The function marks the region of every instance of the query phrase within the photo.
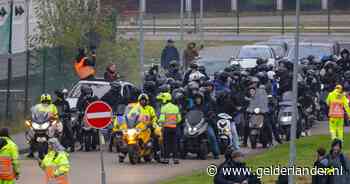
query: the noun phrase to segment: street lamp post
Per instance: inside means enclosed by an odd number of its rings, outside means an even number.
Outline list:
[[[140,73],[141,85],[141,89],[143,89],[143,85],[144,61],[144,26],[143,28],[144,15],[146,8],[146,0],[140,0],[139,3],[139,30],[140,34],[139,41],[139,48],[140,66]]]
[[[183,68],[185,65],[183,58],[183,54],[184,40],[184,0],[180,0],[180,22],[181,20],[180,27],[180,60],[182,64]]]
[[[203,45],[204,45],[204,37],[203,22],[203,10],[204,12],[203,8],[204,8],[203,0],[200,0],[200,27],[199,25],[200,33],[200,44]]]
[[[293,72],[293,92],[294,96],[293,101],[293,108],[292,125],[290,135],[291,135],[290,144],[290,156],[289,167],[294,167],[296,159],[296,147],[295,143],[297,126],[297,119],[298,111],[297,107],[298,87],[298,79],[297,81],[298,75],[298,71],[299,55],[300,25],[300,0],[296,0],[296,24],[295,45],[295,50]],[[288,178],[288,183],[290,184],[294,184],[294,178],[293,174],[290,174]]]

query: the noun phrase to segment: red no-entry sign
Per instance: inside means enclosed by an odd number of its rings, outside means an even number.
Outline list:
[[[106,103],[102,101],[97,101],[90,104],[89,105],[86,109],[85,114],[85,119],[89,126],[90,126],[97,129],[102,129],[108,126],[112,121],[112,108]]]

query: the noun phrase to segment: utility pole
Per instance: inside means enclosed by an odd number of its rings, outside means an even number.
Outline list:
[[[28,106],[29,88],[29,68],[30,58],[29,41],[29,16],[30,0],[26,0],[26,23],[25,30],[26,52],[26,69],[25,86],[25,95],[24,112],[24,116],[26,116],[28,112]]]
[[[140,75],[141,85],[141,89],[143,89],[143,80],[144,74],[143,76],[144,70],[144,29],[143,25],[144,19],[144,14],[146,10],[146,0],[139,0],[139,30],[140,34],[139,41],[139,48],[140,66]]]
[[[11,89],[12,71],[12,38],[13,22],[13,18],[14,0],[11,0],[10,3],[9,25],[9,36],[8,55],[8,76],[7,84],[6,103],[6,120],[9,120],[10,116],[10,103]]]
[[[204,8],[203,0],[200,0],[200,21],[199,25],[200,37],[200,44],[203,45],[204,45],[204,33],[203,26],[204,28],[203,23],[203,10],[204,12],[203,8]]]
[[[180,22],[181,20],[180,25],[180,59],[182,66],[183,70],[185,65],[183,58],[184,46],[185,45],[184,42],[184,0],[180,0]]]
[[[294,96],[293,101],[293,108],[292,125],[290,135],[291,135],[290,144],[290,156],[289,167],[293,167],[295,166],[296,156],[296,146],[295,142],[296,138],[297,122],[298,109],[297,108],[298,87],[298,79],[297,81],[298,76],[299,50],[300,30],[300,0],[296,0],[296,24],[295,45],[295,51],[293,71],[293,92]],[[288,182],[289,184],[293,184],[295,183],[293,173],[288,176]]]

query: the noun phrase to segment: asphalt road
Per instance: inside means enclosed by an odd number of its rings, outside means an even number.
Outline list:
[[[210,158],[204,161],[200,160],[181,160],[179,165],[166,165],[154,163],[147,164],[131,165],[126,159],[126,163],[121,164],[117,162],[117,155],[112,153],[105,153],[105,165],[107,177],[107,184],[155,184],[161,181],[181,175],[188,175],[195,171],[200,170],[204,171],[209,164],[219,164],[224,159],[218,160],[214,160]],[[100,182],[100,167],[99,152],[93,152],[89,153],[81,152],[71,154],[71,171],[69,177],[71,183],[76,184],[95,184]],[[21,177],[17,184],[44,184],[44,173],[40,169],[36,161],[24,159],[24,155],[22,155],[23,159],[21,162]],[[327,122],[321,122],[316,124],[312,131],[312,135],[328,134]],[[264,149],[253,149],[243,148],[242,151],[247,155],[251,155],[258,154],[264,151]],[[349,132],[349,128],[347,128],[345,132]]]

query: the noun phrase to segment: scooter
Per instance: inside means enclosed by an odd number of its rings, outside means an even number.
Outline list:
[[[203,112],[195,110],[191,110],[193,111],[188,112],[185,119],[184,136],[182,140],[180,142],[180,149],[181,157],[185,159],[188,153],[192,153],[197,154],[198,158],[199,158],[203,160],[207,159],[207,158],[209,151],[209,145],[208,138],[207,134],[208,124],[205,120]]]
[[[231,137],[232,139],[231,127],[231,123],[233,118],[229,115],[225,113],[221,113],[217,115],[218,117],[217,126],[218,130],[219,146],[221,153],[224,153],[228,146],[232,144]]]

